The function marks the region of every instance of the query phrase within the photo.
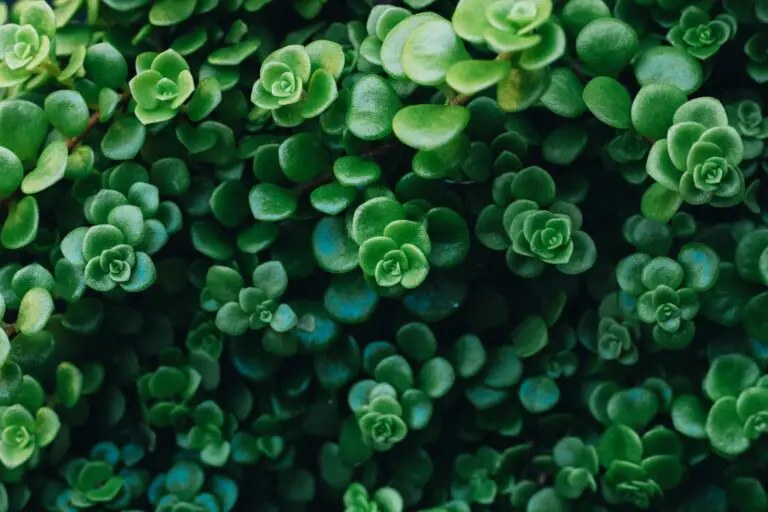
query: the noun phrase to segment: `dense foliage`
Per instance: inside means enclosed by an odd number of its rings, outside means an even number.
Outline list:
[[[768,217],[760,181],[768,170],[768,0],[52,0],[21,0],[0,10],[0,511],[344,512],[602,512],[643,509],[665,512],[768,512]]]

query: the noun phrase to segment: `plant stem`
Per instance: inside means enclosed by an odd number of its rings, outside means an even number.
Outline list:
[[[67,147],[70,152],[79,145],[92,129],[99,123],[100,117],[100,111],[96,110],[91,116],[86,127],[80,135],[67,140]],[[118,104],[121,104],[127,101],[131,96],[130,91],[125,91],[121,96]]]

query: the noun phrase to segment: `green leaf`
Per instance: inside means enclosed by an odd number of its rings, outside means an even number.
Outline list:
[[[580,125],[574,124],[565,124],[553,131],[544,141],[542,147],[542,151],[545,161],[560,165],[569,165],[573,163],[586,148],[589,137],[587,129]]]
[[[546,347],[548,343],[548,331],[546,323],[539,315],[528,315],[523,320],[511,334],[511,340],[516,353],[519,357],[524,358],[532,357]]]
[[[37,235],[39,220],[39,210],[37,200],[32,196],[26,196],[19,201],[11,204],[9,208],[9,212],[0,232],[0,241],[5,249],[18,249],[31,243]]]
[[[119,284],[125,291],[132,292],[140,292],[145,290],[151,286],[155,281],[157,277],[155,265],[149,255],[143,252],[136,252],[136,265],[132,268],[130,280]]]
[[[267,222],[276,222],[288,218],[293,214],[297,207],[297,202],[295,196],[288,190],[282,187],[276,185],[265,183],[256,185],[252,188],[249,194],[248,199],[251,211],[255,219]]]
[[[614,128],[627,129],[631,127],[631,105],[632,101],[626,89],[617,81],[609,77],[601,76],[591,80],[586,86],[583,93],[583,99],[589,110],[602,122]]]
[[[70,408],[74,407],[79,400],[83,389],[83,376],[78,367],[71,363],[67,362],[61,362],[56,369],[56,393],[60,403],[65,407]]]
[[[261,39],[248,39],[235,44],[231,46],[226,46],[218,48],[208,55],[208,62],[213,65],[218,66],[238,66],[256,52],[262,44]]]
[[[706,439],[707,436],[705,428],[706,417],[707,415],[705,407],[700,398],[695,395],[683,395],[675,397],[672,404],[671,417],[675,430],[690,438],[697,439]]]
[[[413,322],[402,325],[396,333],[396,342],[398,346],[408,358],[422,363],[432,358],[436,355],[437,347],[437,341],[431,329],[427,324],[420,322]]]
[[[44,103],[45,112],[49,120],[54,127],[66,137],[73,137],[78,135],[83,132],[88,124],[90,116],[86,103],[81,94],[75,91],[61,90],[53,93],[47,96]]]
[[[405,212],[402,206],[396,200],[386,197],[378,197],[367,201],[361,205],[357,207],[354,213],[352,223],[352,238],[360,245],[372,237],[384,235],[384,230],[390,223],[401,220],[405,217]]]
[[[469,121],[469,111],[464,107],[453,105],[413,105],[400,110],[395,116],[392,122],[395,134],[404,144],[420,150],[432,150],[444,145],[451,141],[460,135],[466,127]]]
[[[632,27],[618,19],[607,17],[601,17],[590,22],[580,31],[576,40],[576,51],[579,57],[594,74],[616,77],[632,60],[639,50],[638,37]]]
[[[764,314],[766,305],[768,307],[768,292],[763,292],[749,300],[744,306],[742,313],[742,320],[748,335],[761,341],[768,341],[768,317]]]
[[[316,261],[321,268],[330,273],[347,273],[358,267],[358,246],[349,236],[344,224],[343,220],[326,216],[318,222],[312,234],[312,246]]]
[[[200,81],[186,106],[186,113],[190,120],[197,122],[201,121],[207,117],[218,107],[222,100],[222,94],[220,85],[216,78],[211,76],[205,78]]]
[[[674,85],[660,82],[654,82],[642,87],[636,95],[633,101],[631,111],[632,124],[639,134],[654,140],[664,138],[672,125],[674,115],[678,108],[688,100],[686,94]]]
[[[0,198],[4,199],[14,193],[22,182],[24,172],[22,164],[18,157],[12,151],[0,146]]]
[[[636,387],[617,392],[612,396],[607,405],[607,413],[613,423],[626,425],[637,431],[643,431],[656,415],[659,409],[658,398],[654,392],[642,387]]]
[[[750,441],[745,435],[743,431],[743,425],[737,413],[736,399],[730,396],[726,396],[717,400],[708,413],[706,423],[706,431],[709,439],[715,449],[727,455],[735,456],[744,452],[750,447]]]
[[[673,120],[674,124],[689,122],[701,124],[706,128],[723,127],[728,126],[728,116],[725,109],[720,101],[712,97],[700,97],[687,102],[676,111]]]
[[[338,88],[335,79],[329,72],[324,69],[319,69],[313,73],[303,100],[299,107],[302,118],[309,119],[319,115],[329,108],[332,103],[338,98]]]
[[[450,362],[444,358],[440,357],[435,357],[426,361],[423,365],[418,374],[418,379],[419,389],[428,395],[431,399],[439,399],[448,393],[452,387],[455,380],[455,372]]]
[[[308,44],[305,48],[312,64],[312,69],[324,69],[333,77],[334,81],[340,78],[345,66],[345,58],[344,51],[341,45],[334,41],[322,40],[317,40]]]
[[[159,0],[153,3],[152,7],[149,12],[149,21],[152,25],[164,27],[176,25],[189,18],[193,13],[197,2],[180,2],[177,0]]]
[[[407,77],[403,66],[402,60],[404,56],[404,48],[411,34],[419,27],[432,21],[439,20],[443,20],[440,16],[431,12],[423,12],[409,17],[397,24],[393,29],[388,32],[383,40],[380,55],[384,69],[391,77],[402,79]]]
[[[548,109],[559,116],[569,118],[574,118],[580,116],[587,108],[582,98],[583,94],[584,86],[574,72],[568,68],[556,68],[551,71],[551,78],[550,83],[546,91],[540,99],[541,103]]]
[[[682,199],[678,192],[665,187],[659,183],[653,183],[646,191],[643,195],[641,202],[641,210],[644,216],[657,222],[668,222],[674,215],[682,204]]]
[[[428,257],[429,263],[436,268],[453,268],[464,261],[470,249],[470,233],[463,217],[451,209],[440,207],[431,209],[427,213],[427,232],[431,247]]]
[[[128,75],[128,67],[124,57],[113,45],[107,42],[102,42],[88,46],[84,61],[84,68],[89,79],[93,80],[96,84],[103,88],[116,89],[123,87]]]
[[[448,69],[455,63],[468,57],[462,42],[454,32],[451,23],[446,20],[437,19],[421,24],[410,33],[402,49],[401,62],[402,68],[406,77],[419,85],[428,86],[435,86],[445,81]]]
[[[133,159],[138,153],[144,144],[146,136],[146,128],[135,116],[129,115],[124,115],[114,119],[101,142],[101,150],[108,159],[121,161]]]
[[[396,114],[402,107],[401,101],[388,81],[377,75],[370,74],[365,76],[356,82],[351,91],[349,107],[347,111],[347,125],[351,133],[362,140],[378,140],[384,138],[392,133],[392,122]]]
[[[530,413],[537,414],[545,412],[553,408],[559,402],[560,396],[560,391],[555,381],[547,376],[543,375],[535,377],[528,377],[522,383],[519,390],[519,398],[524,408]]]
[[[758,479],[743,476],[734,478],[728,483],[726,491],[727,492],[729,504],[738,512],[747,512],[755,510],[764,510],[768,508],[768,497],[765,490]]]
[[[656,45],[641,51],[633,63],[636,80],[642,87],[653,83],[664,84],[674,86],[687,95],[692,94],[700,87],[704,79],[704,74],[700,62],[691,56],[684,50],[671,46]]]
[[[417,389],[409,389],[400,397],[400,402],[403,408],[403,418],[410,429],[418,430],[426,428],[428,425],[433,413],[433,404],[428,395]]]
[[[745,389],[753,385],[761,375],[760,369],[752,359],[739,354],[728,354],[717,357],[712,363],[703,382],[703,388],[708,397],[714,401],[724,397],[737,397]]]
[[[685,271],[685,286],[699,292],[706,291],[714,286],[719,276],[720,268],[720,259],[717,253],[713,249],[706,245],[699,243],[689,243],[682,247],[678,255],[677,260]]]
[[[465,60],[453,63],[448,69],[445,78],[449,86],[458,92],[465,95],[471,96],[480,92],[498,83],[506,77],[511,69],[511,62],[507,60],[500,60]]]
[[[321,185],[310,193],[310,204],[317,210],[328,215],[337,215],[346,209],[353,203],[357,196],[357,192],[354,188],[345,186],[339,183],[334,182],[329,184]]]
[[[468,41],[475,44],[481,44],[485,42],[485,30],[491,26],[486,16],[490,6],[496,0],[460,0],[453,14],[452,22],[456,31],[459,36]]]
[[[362,187],[370,184],[378,180],[381,175],[381,169],[378,164],[374,161],[355,156],[344,156],[335,160],[333,166],[334,177],[343,185],[350,187]]]
[[[278,155],[280,166],[285,176],[290,180],[296,183],[307,183],[321,174],[328,168],[329,163],[325,157],[325,151],[318,138],[308,133],[299,133],[288,138],[279,146]],[[312,158],[306,157],[312,154]]]
[[[539,490],[534,493],[529,500],[526,506],[526,512],[568,512],[570,508],[569,502],[557,493],[554,488],[548,487]]]
[[[67,163],[68,149],[64,142],[53,142],[44,149],[34,170],[27,174],[22,182],[21,187],[22,191],[27,194],[35,194],[52,186],[63,178],[64,176]]]
[[[357,273],[349,273],[332,277],[330,286],[326,290],[324,296],[324,303],[326,309],[333,319],[345,324],[357,324],[364,323],[374,312],[378,303],[378,295],[369,288],[361,274]]]
[[[463,378],[468,378],[474,376],[482,369],[486,362],[486,351],[483,344],[477,336],[470,334],[466,334],[457,339],[451,350],[451,358],[452,365],[459,376]]]
[[[599,459],[602,466],[607,468],[615,461],[623,461],[635,463],[639,463],[642,456],[643,448],[641,440],[637,433],[628,426],[621,424],[615,424],[608,427],[603,433],[597,443],[596,448]]]
[[[48,134],[49,124],[43,109],[31,102],[17,99],[6,99],[0,103],[0,147],[6,148],[15,154],[25,166],[31,166],[36,162],[41,148]],[[18,126],[23,126],[25,130],[19,130]]]
[[[19,309],[18,317],[16,323],[16,328],[23,334],[30,334],[38,332],[44,329],[54,310],[54,306],[53,299],[49,291],[44,288],[37,287],[30,290],[22,297]]]
[[[499,107],[506,112],[520,112],[532,106],[541,99],[549,87],[550,83],[550,74],[546,69],[530,70],[512,68],[505,78],[498,84],[496,97]]]

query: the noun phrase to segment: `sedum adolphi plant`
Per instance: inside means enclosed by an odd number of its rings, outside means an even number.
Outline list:
[[[0,3],[0,511],[228,512],[233,511],[457,512],[484,511],[564,512],[661,511],[759,512],[768,510],[764,448],[768,427],[768,219],[766,215],[768,36],[768,5],[765,0],[55,0]]]

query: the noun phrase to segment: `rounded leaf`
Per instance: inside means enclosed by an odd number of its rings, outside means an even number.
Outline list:
[[[395,134],[401,142],[411,147],[422,150],[433,150],[450,142],[461,134],[469,122],[469,112],[465,107],[454,105],[411,105],[399,111],[395,116],[392,122]]]
[[[622,129],[628,129],[632,126],[631,119],[631,107],[632,101],[626,89],[617,81],[609,77],[601,76],[593,79],[585,86],[583,93],[583,99],[589,110],[602,122],[612,127]]]
[[[601,17],[587,24],[579,33],[576,40],[576,51],[580,59],[596,74],[608,76],[615,76],[630,63],[639,50],[639,44],[637,34],[631,26],[619,19],[608,17]]]
[[[80,92],[69,90],[59,90],[48,95],[45,99],[44,104],[44,108],[49,121],[60,133],[66,137],[74,137],[82,133],[86,128],[88,124],[90,116],[88,107]]]

